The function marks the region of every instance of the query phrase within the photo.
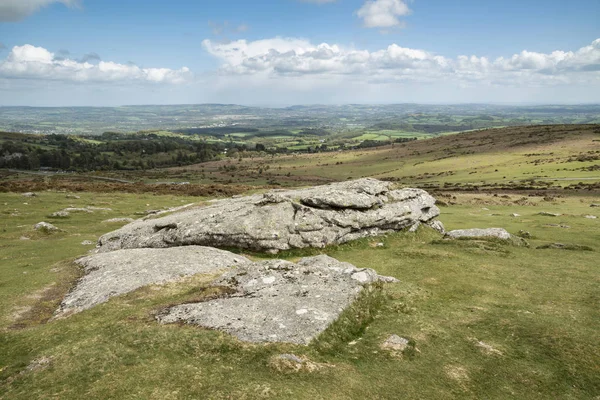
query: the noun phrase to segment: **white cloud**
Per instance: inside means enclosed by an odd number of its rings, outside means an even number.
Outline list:
[[[213,43],[209,40],[202,41],[204,48],[223,63],[219,71],[223,75],[255,75],[270,78],[300,76],[343,77],[347,80],[370,82],[391,82],[406,81],[426,83],[431,82],[453,81],[461,84],[510,85],[549,85],[560,83],[587,81],[600,84],[600,39],[576,51],[555,51],[549,54],[525,51],[506,58],[501,57],[494,60],[474,55],[449,58],[423,50],[407,48],[394,44],[377,51],[358,50],[325,43],[315,45],[303,39],[291,38],[276,38],[254,41],[239,40],[226,44]]]
[[[405,1],[401,0],[368,0],[356,13],[359,18],[363,19],[364,26],[368,28],[390,28],[402,26],[402,23],[399,18],[400,17],[408,15],[411,11]]]
[[[164,68],[141,68],[135,65],[128,65],[111,62],[99,61],[96,65],[83,60],[79,61],[66,58],[57,57],[47,49],[26,44],[22,46],[15,46],[4,61],[0,62],[0,78],[11,78],[34,79],[83,82],[111,82],[122,81],[168,83],[183,83],[191,78],[191,71],[186,67],[176,70]],[[94,55],[93,59],[100,60],[96,54],[89,53]],[[87,55],[88,60],[91,55]]]
[[[61,3],[67,6],[76,6],[80,3],[78,0],[0,0],[0,22],[11,22],[18,21],[34,13],[40,9],[53,3]]]

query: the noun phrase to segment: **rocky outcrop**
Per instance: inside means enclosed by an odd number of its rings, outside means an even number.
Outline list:
[[[231,271],[214,283],[218,286],[226,286],[236,291],[228,297],[200,303],[184,304],[169,308],[157,317],[160,322],[165,323],[183,322],[225,331],[245,341],[254,342],[283,342],[301,344],[307,344],[335,321],[343,310],[352,303],[363,289],[370,284],[379,281],[396,281],[390,277],[380,277],[373,269],[360,269],[350,264],[323,255],[301,259],[297,264],[281,260],[272,260],[243,265]]]
[[[163,249],[131,249],[91,255],[79,259],[75,262],[83,267],[85,275],[78,281],[75,287],[65,298],[56,313],[58,315],[70,314],[84,310],[106,301],[111,297],[127,293],[146,285],[163,283],[176,280],[182,277],[197,274],[213,274],[226,268],[251,263],[247,258],[229,252],[208,247],[194,246]]]
[[[263,195],[258,195],[214,201],[207,206],[182,211],[160,218],[136,221],[101,237],[99,241],[99,252],[136,248],[161,248],[194,245],[243,248],[274,253],[294,248],[317,247],[343,243],[367,236],[373,236],[412,228],[422,223],[432,225],[435,229],[444,230],[440,222],[434,219],[439,215],[439,210],[435,205],[435,199],[423,190],[415,189],[392,190],[391,183],[368,178],[299,190],[272,191]]]

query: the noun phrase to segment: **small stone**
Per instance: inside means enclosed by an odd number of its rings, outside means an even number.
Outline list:
[[[545,216],[556,217],[561,216],[561,214],[559,213],[542,212],[541,212],[537,214],[541,216]]]
[[[405,338],[399,336],[394,334],[389,336],[386,340],[381,346],[382,349],[397,351],[402,351],[407,348],[409,344],[409,340]]]
[[[590,207],[600,207],[600,204],[597,204],[594,203],[590,204]]]
[[[520,217],[521,215],[517,213],[512,213],[511,216],[514,217]]]
[[[597,219],[597,216],[593,215],[585,215],[585,218],[590,219]]]
[[[50,232],[54,231],[58,231],[58,228],[55,226],[49,223],[45,222],[40,222],[36,224],[35,223],[34,228],[35,230],[42,231]]]
[[[24,197],[37,197],[37,194],[33,192],[26,192],[21,195]]]
[[[522,238],[528,239],[532,238],[532,236],[530,232],[524,230],[520,230],[517,235],[518,236]]]
[[[80,199],[80,196],[71,194],[67,194],[66,197],[68,199]]]
[[[54,218],[67,218],[71,215],[70,214],[68,211],[64,211],[64,210],[62,211],[58,211],[51,214],[50,215],[49,217]]]
[[[81,245],[94,245],[95,243],[93,241],[87,240],[85,240],[81,242]]]
[[[132,218],[113,218],[109,219],[102,221],[104,223],[130,223],[134,221],[134,219]]]

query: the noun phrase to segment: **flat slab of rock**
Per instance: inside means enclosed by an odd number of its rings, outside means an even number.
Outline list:
[[[454,230],[448,232],[447,231],[445,237],[455,239],[466,238],[496,238],[504,240],[510,240],[512,236],[509,232],[502,228],[486,228],[484,229],[475,228],[471,229]]]
[[[255,342],[283,342],[299,344],[307,344],[335,321],[343,310],[353,302],[366,285],[384,279],[371,269],[359,269],[351,264],[323,255],[301,259],[297,264],[282,260],[272,260],[243,265],[231,271],[214,284],[229,287],[237,291],[231,296],[200,303],[178,305],[165,310],[157,319],[162,323],[182,322],[225,331],[244,341]]]
[[[454,230],[445,233],[445,239],[498,239],[506,241],[517,246],[529,246],[528,242],[524,238],[510,234],[509,232],[502,228],[485,228],[483,229],[477,228],[472,229]]]
[[[138,220],[99,238],[99,252],[131,248],[161,248],[192,245],[200,245],[218,247],[234,247],[274,253],[294,248],[317,247],[343,243],[360,238],[408,229],[423,222],[437,229],[444,229],[436,218],[440,211],[435,205],[435,199],[426,192],[419,189],[391,190],[392,183],[366,178],[357,180],[298,190],[273,191],[265,194],[214,201],[208,206],[190,209],[159,218],[148,220]]]
[[[111,297],[127,293],[146,285],[163,283],[176,280],[182,277],[198,274],[212,274],[226,268],[251,263],[247,258],[222,250],[207,247],[195,246],[188,246],[179,248],[161,249],[134,249],[122,250],[109,253],[100,253],[78,259],[76,263],[84,267],[85,274],[77,283],[74,289],[65,297],[56,313],[58,315],[70,314],[84,310],[106,301]]]

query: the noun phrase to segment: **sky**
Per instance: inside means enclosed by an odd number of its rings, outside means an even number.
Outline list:
[[[297,104],[402,103],[448,103],[553,104],[600,103],[600,0],[500,0],[195,0],[0,0],[0,106],[113,106],[133,104],[171,104],[226,103],[263,106],[284,106]]]

